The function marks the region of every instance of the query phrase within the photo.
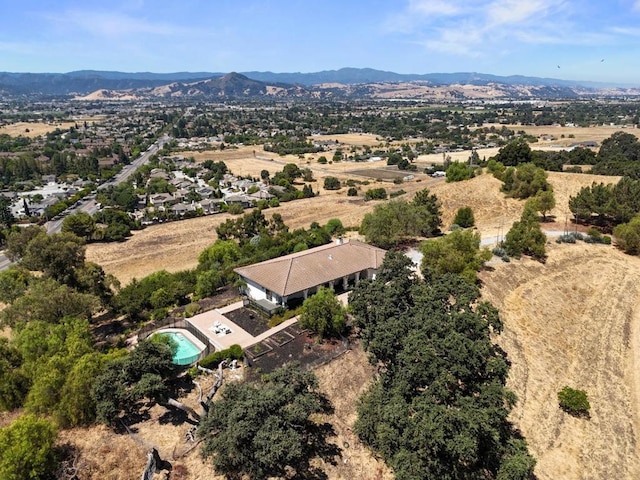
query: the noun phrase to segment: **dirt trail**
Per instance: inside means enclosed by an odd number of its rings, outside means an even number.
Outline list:
[[[511,416],[515,425],[521,429],[538,461],[535,471],[539,479],[636,478],[640,475],[640,455],[638,441],[638,359],[634,348],[640,325],[640,311],[630,299],[636,298],[640,289],[640,259],[629,257],[610,247],[580,244],[559,246],[554,244],[549,247],[549,258],[545,266],[527,259],[497,266],[494,272],[483,272],[483,296],[500,308],[506,331],[497,339],[513,362],[508,385],[517,393],[519,401]],[[575,419],[558,408],[557,393],[564,385],[586,390],[591,404],[591,419]]]

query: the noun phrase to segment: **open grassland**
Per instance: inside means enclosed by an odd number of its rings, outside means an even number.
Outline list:
[[[0,126],[0,134],[5,134],[16,137],[19,136],[34,138],[58,129],[64,130],[74,126],[76,122],[43,123],[19,122],[8,125]]]
[[[495,271],[482,273],[483,297],[492,302],[500,309],[506,330],[497,339],[513,362],[508,383],[520,399],[510,417],[527,439],[538,462],[535,471],[538,479],[574,479],[597,478],[636,479],[640,474],[639,426],[640,360],[638,337],[640,330],[640,313],[636,300],[640,287],[640,259],[625,255],[611,246],[578,244],[574,245],[551,245],[546,265],[526,259],[496,266]],[[558,407],[557,392],[565,386],[586,390],[591,404],[591,419],[573,418]]]
[[[385,144],[385,140],[379,136],[371,134],[361,133],[347,133],[349,134],[321,135],[314,135],[308,138],[313,141],[329,141],[333,140],[345,145],[364,146],[364,145],[372,147]]]
[[[528,134],[540,137],[544,136],[555,137],[555,140],[550,138],[546,139],[539,139],[539,141],[530,145],[533,150],[545,145],[558,145],[567,146],[576,143],[586,141],[595,141],[599,143],[608,138],[617,131],[624,131],[638,136],[640,133],[636,128],[623,128],[619,126],[606,125],[586,127],[572,126],[555,126],[515,125],[504,125],[508,128],[517,132],[523,130]],[[499,129],[503,125],[494,125]],[[488,126],[492,126],[487,124],[482,127]]]
[[[313,221],[323,224],[332,218],[339,218],[346,227],[358,227],[365,214],[372,211],[377,201],[365,202],[361,197],[368,188],[385,187],[389,193],[402,189],[407,193],[397,198],[411,199],[417,191],[427,188],[437,195],[443,205],[443,229],[447,229],[452,222],[458,207],[472,206],[479,231],[485,235],[495,235],[506,232],[512,223],[520,217],[523,201],[507,198],[499,191],[501,183],[490,175],[484,174],[469,181],[446,184],[442,178],[434,179],[424,174],[414,173],[414,179],[400,184],[373,181],[368,185],[359,185],[359,197],[347,197],[345,187],[335,192],[322,189],[323,178],[329,175],[346,179],[367,180],[363,177],[351,175],[347,169],[357,167],[361,176],[363,168],[375,170],[381,166],[379,162],[363,163],[340,162],[323,168],[317,164],[312,169],[316,181],[311,183],[314,191],[321,193],[316,197],[283,203],[280,207],[264,210],[266,218],[278,212],[290,228],[308,228]],[[233,216],[227,213],[156,225],[134,233],[125,243],[91,244],[87,246],[87,258],[103,266],[106,271],[116,276],[124,286],[133,278],[141,278],[159,269],[174,271],[196,267],[199,253],[216,240],[216,227]],[[557,198],[557,206],[551,213],[561,223],[567,217],[569,196],[594,182],[616,182],[619,178],[592,175],[550,172],[549,177]],[[269,161],[247,158],[246,153],[236,158],[224,158],[231,172],[257,176]],[[270,174],[282,169],[282,165],[271,169]]]

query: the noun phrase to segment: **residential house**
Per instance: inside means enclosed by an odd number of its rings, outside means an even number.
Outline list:
[[[386,254],[385,250],[355,240],[345,241],[340,239],[333,243],[247,266],[234,269],[245,284],[244,292],[252,301],[269,313],[279,307],[301,302],[314,293],[322,286],[334,289],[339,292],[347,290],[363,279],[373,279],[378,271]]]

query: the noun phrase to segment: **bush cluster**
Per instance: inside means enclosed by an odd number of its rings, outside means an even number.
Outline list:
[[[244,356],[242,349],[239,345],[235,344],[226,349],[214,352],[203,359],[199,362],[199,365],[204,368],[212,369],[217,368],[220,363],[226,359],[230,359],[241,360]]]
[[[497,246],[492,249],[492,253],[496,256],[501,258],[504,262],[510,262],[510,258],[504,248]]]
[[[565,386],[558,394],[559,406],[566,412],[576,416],[589,416],[590,405],[585,391],[571,388],[572,387]]]
[[[592,228],[588,231],[587,236],[579,232],[571,232],[564,234],[560,236],[556,239],[556,243],[566,243],[575,244],[577,240],[583,241],[586,243],[611,245],[611,237],[607,235],[603,235],[597,230]]]

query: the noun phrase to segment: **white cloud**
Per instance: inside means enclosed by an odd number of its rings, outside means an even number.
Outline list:
[[[409,2],[408,11],[413,14],[417,14],[427,16],[449,16],[457,14],[461,11],[461,6],[455,4],[455,2],[443,0],[410,0]]]
[[[401,33],[414,36],[414,41],[433,51],[463,56],[476,57],[486,54],[495,54],[518,44],[598,45],[598,42],[608,43],[611,36],[597,31],[583,30],[573,14],[578,5],[572,0],[486,0],[446,2],[446,7],[441,0],[409,0],[403,12],[397,18],[405,18],[404,30],[398,29],[393,33]],[[406,28],[408,24],[413,28]],[[635,0],[639,5],[640,0]]]
[[[542,0],[496,0],[487,6],[486,12],[487,18],[487,24],[491,26],[504,25],[511,25],[525,22],[530,18],[544,13],[549,7],[549,2]]]
[[[640,27],[613,27],[609,30],[616,34],[628,36],[640,36]]]
[[[87,10],[70,10],[59,14],[47,15],[47,18],[59,28],[74,28],[83,30],[97,36],[115,38],[140,34],[166,36],[181,34],[189,32],[186,28],[163,22],[152,22],[146,19],[121,13],[102,10],[91,11]]]

